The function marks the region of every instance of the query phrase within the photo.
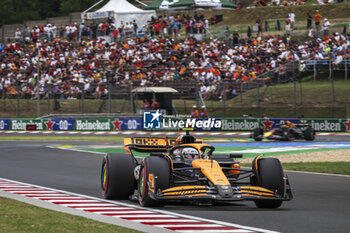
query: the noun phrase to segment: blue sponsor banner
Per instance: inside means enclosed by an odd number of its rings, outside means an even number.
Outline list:
[[[290,121],[291,123],[295,124],[299,123],[299,119],[297,118],[269,118],[269,121],[272,122],[271,128],[276,128],[280,126],[281,125],[285,124],[286,121]]]
[[[142,118],[121,118],[118,120],[122,121],[122,123],[120,127],[120,130],[142,130]]]
[[[0,130],[10,130],[10,124],[11,120],[9,119],[0,119]]]
[[[50,119],[46,121],[43,121],[47,128],[47,130],[60,131],[73,131],[74,129],[75,119]]]

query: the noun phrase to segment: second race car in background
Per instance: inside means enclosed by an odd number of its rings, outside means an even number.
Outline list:
[[[296,139],[300,139],[309,141],[313,141],[315,138],[315,130],[308,124],[294,124],[288,121],[287,120],[284,124],[280,124],[277,128],[274,128],[266,132],[261,128],[255,128],[252,135],[250,136],[256,141],[260,141],[263,139],[271,139],[285,141],[293,141]]]

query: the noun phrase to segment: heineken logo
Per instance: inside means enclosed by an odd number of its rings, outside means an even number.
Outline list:
[[[43,130],[43,123],[41,122],[34,122],[31,120],[27,121],[19,120],[12,120],[12,130],[26,130],[27,126],[26,128],[27,124],[34,125],[36,125],[36,130]]]
[[[104,122],[100,122],[99,120],[94,121],[82,120],[76,120],[76,130],[111,130],[110,123],[109,121]]]
[[[319,131],[324,131],[328,132],[335,131],[341,131],[341,122],[335,122],[333,121],[331,122],[327,120],[317,121],[312,120],[311,122],[311,126],[314,130]]]
[[[259,127],[259,122],[255,120],[254,121],[246,120],[247,119],[241,120],[237,120],[231,119],[233,120],[222,120],[222,130],[230,130],[245,131],[249,131],[254,130],[254,129]]]

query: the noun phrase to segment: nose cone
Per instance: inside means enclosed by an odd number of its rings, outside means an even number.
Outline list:
[[[218,195],[219,193],[220,197],[225,198],[232,198],[233,196],[233,191],[231,185],[216,185],[218,191]]]

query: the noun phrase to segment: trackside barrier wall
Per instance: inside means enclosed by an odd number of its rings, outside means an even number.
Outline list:
[[[140,116],[133,118],[75,118],[77,119],[68,118],[64,119],[60,118],[45,119],[25,118],[0,119],[0,130],[21,131],[28,130],[28,126],[36,126],[30,130],[45,131],[113,131],[136,130],[138,131],[143,130],[143,120]],[[267,130],[274,128],[288,120],[294,123],[305,123],[309,124],[318,132],[350,132],[350,119],[308,119],[286,118],[216,118],[215,121],[221,121],[221,128],[211,128],[197,129],[195,130],[212,131],[252,131],[259,126],[265,130]],[[161,118],[161,127],[156,131],[176,131],[180,128],[176,124],[180,121],[186,121],[187,119],[183,118],[165,118]],[[171,121],[172,127],[168,127],[170,119]],[[205,119],[196,119],[199,121]]]
[[[0,130],[23,131],[27,130],[29,126],[35,125],[37,131],[45,131],[49,130],[54,131],[109,131],[132,130],[142,130],[142,118],[80,118],[74,119],[70,118],[64,119],[31,119],[28,118],[24,119],[0,119]]]

